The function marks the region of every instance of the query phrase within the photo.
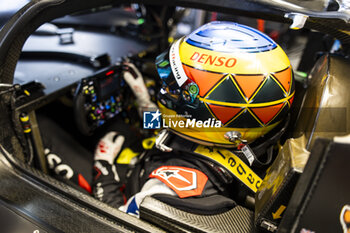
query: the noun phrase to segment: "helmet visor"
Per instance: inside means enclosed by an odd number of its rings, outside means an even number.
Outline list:
[[[175,90],[180,88],[175,79],[174,75],[173,75],[169,59],[169,51],[165,51],[156,58],[156,66],[159,76],[163,83],[164,84],[172,90]]]

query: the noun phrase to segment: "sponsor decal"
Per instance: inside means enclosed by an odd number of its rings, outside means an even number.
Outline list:
[[[177,41],[171,46],[171,47],[169,51],[169,59],[172,72],[179,87],[181,87],[187,80],[188,79],[182,66],[182,63],[180,59],[179,50],[181,39]]]
[[[210,65],[219,67],[224,66],[228,68],[231,68],[235,66],[237,61],[236,59],[231,57],[217,56],[207,54],[203,53],[195,52],[191,55],[190,60],[195,61],[202,64]]]
[[[250,189],[254,192],[256,192],[263,180],[248,166],[237,156],[231,152],[227,150],[222,148],[210,147],[199,145],[194,152],[214,160],[221,164],[226,168],[238,179]]]
[[[175,166],[162,166],[152,172],[149,176],[151,178],[157,178],[165,184],[174,191],[180,198],[184,198],[192,196],[198,196],[202,194],[205,185],[208,179],[206,175],[200,171],[195,169],[183,167]]]
[[[139,216],[139,208],[137,203],[136,202],[136,197],[133,197],[131,201],[128,205],[127,208],[126,213],[131,214],[129,215]]]
[[[46,148],[44,152],[46,155],[47,162],[49,166],[49,168],[53,170],[57,175],[61,176],[65,179],[69,180],[74,176],[74,172],[72,168],[69,165],[62,163],[62,159],[57,155],[53,153],[47,148]]]

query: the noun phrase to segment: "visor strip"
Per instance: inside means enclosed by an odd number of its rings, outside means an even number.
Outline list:
[[[186,82],[188,78],[182,66],[182,63],[180,59],[179,50],[180,44],[182,40],[181,38],[174,43],[172,45],[169,52],[169,58],[171,69],[176,81],[180,88],[185,82]]]

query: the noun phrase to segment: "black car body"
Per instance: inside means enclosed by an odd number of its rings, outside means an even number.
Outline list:
[[[343,94],[341,102],[329,102],[328,106],[314,96],[322,96],[327,85],[319,81],[305,88],[298,103],[293,126],[299,130],[290,137],[298,138],[302,133],[306,138],[307,144],[299,146],[311,151],[311,158],[303,173],[288,192],[290,201],[278,226],[264,219],[259,222],[254,221],[254,211],[243,211],[212,219],[189,215],[184,216],[167,206],[148,200],[141,209],[141,220],[118,211],[71,186],[48,175],[48,169],[44,154],[44,147],[39,140],[32,140],[32,148],[37,156],[35,165],[28,165],[26,155],[28,151],[28,139],[25,133],[26,126],[20,119],[27,116],[31,119],[32,138],[40,138],[40,131],[36,119],[36,111],[77,88],[78,83],[85,77],[89,77],[91,73],[77,77],[71,82],[61,82],[45,89],[38,82],[21,84],[14,81],[16,67],[20,58],[24,44],[30,35],[41,25],[61,17],[79,12],[89,12],[118,7],[122,4],[135,3],[153,7],[186,7],[276,21],[290,25],[301,17],[307,18],[305,24],[301,23],[301,27],[319,31],[323,34],[338,38],[346,49],[350,42],[350,14],[346,7],[340,10],[324,9],[324,1],[276,1],[254,0],[250,1],[228,0],[185,0],[173,1],[165,0],[123,1],[103,0],[35,0],[28,3],[10,18],[0,31],[0,126],[0,200],[1,232],[181,232],[209,232],[213,231],[254,232],[262,231],[279,232],[328,232],[329,226],[336,232],[341,232],[340,207],[350,204],[350,192],[348,167],[350,146],[332,141],[333,137],[349,134],[346,121],[350,115],[347,111],[348,104],[347,93],[342,91],[347,88],[347,72],[350,63],[345,59],[347,50],[343,56],[325,54],[316,62],[309,62],[314,69],[309,73],[321,80],[325,77],[338,77],[330,90],[333,95]],[[346,116],[338,129],[326,135],[325,130],[314,130],[321,125],[329,127],[331,117],[321,113],[319,109],[333,107],[344,110]],[[134,45],[136,53],[153,44],[145,41]],[[301,109],[308,100],[312,101],[305,110]],[[118,56],[112,58],[112,64],[118,60]],[[214,227],[220,225],[228,225],[228,228]],[[80,61],[89,63],[84,56]],[[326,138],[316,140],[317,135]],[[118,43],[127,43],[121,39]],[[325,199],[331,203],[325,205]],[[119,56],[129,55],[124,52]],[[278,207],[272,211],[276,214]],[[331,210],[336,205],[336,211]],[[330,179],[324,181],[325,176]]]

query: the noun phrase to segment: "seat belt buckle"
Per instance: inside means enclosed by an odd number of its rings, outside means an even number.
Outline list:
[[[170,135],[169,131],[167,129],[163,129],[158,133],[156,137],[155,144],[156,148],[164,152],[170,152],[174,149],[166,145],[165,144]]]
[[[241,133],[237,131],[229,131],[225,133],[224,137],[231,142],[237,145],[237,149],[241,150],[244,155],[248,161],[250,166],[252,166],[255,158],[256,158],[255,154],[247,143],[247,141],[243,139]]]

